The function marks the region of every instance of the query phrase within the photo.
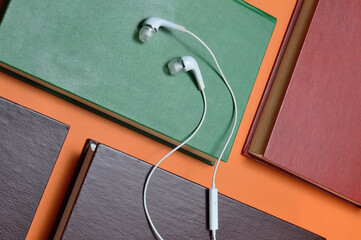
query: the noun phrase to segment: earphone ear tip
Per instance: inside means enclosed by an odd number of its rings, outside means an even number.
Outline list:
[[[178,74],[183,71],[183,65],[180,58],[176,58],[172,60],[168,63],[168,67],[170,74],[174,75]]]
[[[155,30],[152,28],[148,26],[144,26],[140,29],[139,34],[139,40],[145,43],[150,41],[155,33]]]

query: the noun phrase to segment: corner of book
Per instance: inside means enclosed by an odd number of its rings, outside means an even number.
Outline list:
[[[274,25],[276,24],[277,20],[278,19],[269,14],[263,11],[248,3],[242,0],[232,0],[234,1],[249,9],[258,14],[264,17],[274,23]]]
[[[5,15],[9,5],[10,0],[1,0],[0,3],[0,25],[1,25],[3,18]]]
[[[87,171],[91,162],[93,156],[96,150],[99,143],[91,139],[87,139],[86,141],[79,159],[79,161],[75,170],[62,204],[57,216],[56,221],[53,227],[50,239],[60,239],[63,233],[71,213],[71,211],[75,202],[81,186],[85,177]]]

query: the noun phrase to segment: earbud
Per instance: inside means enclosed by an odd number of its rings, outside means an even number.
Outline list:
[[[177,30],[183,32],[185,29],[185,27],[171,22],[167,20],[160,18],[154,17],[152,17],[147,19],[143,22],[142,27],[139,32],[139,39],[143,42],[149,42],[152,38],[154,34],[158,31],[159,27],[164,27]]]
[[[188,71],[192,71],[194,73],[198,86],[198,87],[201,91],[204,90],[205,86],[203,80],[199,67],[196,60],[193,57],[189,56],[183,56],[183,57],[172,59],[168,64],[168,68],[171,74],[174,75],[178,74],[184,70],[188,72]]]

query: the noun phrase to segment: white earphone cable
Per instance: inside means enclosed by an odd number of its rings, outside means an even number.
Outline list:
[[[233,91],[228,82],[221,69],[215,56],[211,50],[198,36],[186,29],[184,29],[183,32],[186,32],[197,40],[205,47],[212,57],[218,69],[221,76],[231,95],[233,103],[234,111],[234,121],[232,129],[230,134],[217,160],[213,175],[211,188],[215,190],[215,179],[217,170],[221,159],[232,137],[235,130],[235,128],[237,124],[237,116],[238,114],[237,109],[237,105],[235,97]],[[211,229],[212,233],[212,236],[214,240],[216,239],[216,230],[218,227],[218,200],[216,200],[217,204],[216,211],[217,211],[216,216],[217,214],[215,225],[215,229]]]
[[[144,208],[146,215],[147,219],[153,231],[157,237],[158,239],[163,240],[163,239],[155,227],[152,221],[148,211],[146,198],[147,190],[150,179],[154,172],[162,161],[166,159],[167,157],[180,148],[193,138],[199,130],[203,123],[206,115],[207,109],[207,105],[206,96],[204,90],[201,90],[202,96],[203,98],[204,108],[203,112],[202,117],[198,125],[189,137],[184,141],[168,153],[161,159],[159,160],[157,164],[153,166],[151,170],[146,179],[145,186],[144,184],[143,199]]]
[[[193,33],[186,29],[183,31],[185,32],[192,36],[200,42],[208,51],[212,57],[219,71],[221,76],[231,95],[233,103],[234,111],[234,121],[233,126],[231,132],[223,149],[217,161],[213,176],[212,183],[212,187],[215,187],[215,178],[217,170],[220,160],[222,157],[226,149],[235,130],[236,125],[237,121],[237,114],[238,116],[237,109],[237,105],[235,97],[233,91],[228,82],[221,69],[215,56],[209,47],[197,36]]]

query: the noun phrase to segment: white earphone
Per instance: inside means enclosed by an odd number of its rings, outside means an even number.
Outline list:
[[[215,178],[219,163],[226,149],[235,130],[237,122],[237,103],[233,91],[225,77],[220,67],[216,58],[210,49],[199,37],[182,26],[161,18],[156,17],[152,17],[147,19],[143,22],[142,27],[139,32],[139,39],[143,42],[149,42],[161,26],[163,27],[172,29],[187,33],[193,37],[205,47],[212,57],[222,78],[223,81],[227,87],[232,97],[234,112],[234,121],[232,129],[226,143],[223,148],[221,153],[217,160],[213,175],[211,188],[209,190],[209,229],[212,233],[212,236],[214,240],[216,239],[216,231],[218,228],[218,191],[215,187]],[[193,57],[187,56],[171,60],[168,64],[168,68],[171,74],[173,75],[177,74],[183,70],[188,71],[192,71],[195,75],[198,86],[202,94],[204,102],[204,110],[201,121],[191,135],[183,142],[162,158],[152,169],[147,178],[145,185],[143,194],[144,206],[147,218],[153,230],[159,239],[163,239],[162,238],[154,226],[148,212],[146,200],[146,193],[149,180],[153,172],[164,159],[187,143],[198,131],[202,124],[206,114],[207,104],[204,89],[205,88],[200,70],[196,61]]]
[[[146,19],[143,23],[142,27],[139,32],[139,39],[143,42],[149,42],[157,31],[158,31],[159,27],[164,27],[184,32],[185,31],[185,27],[171,22],[167,20],[160,18],[155,17],[151,17],[151,18]]]
[[[199,67],[196,60],[193,57],[189,56],[183,56],[183,57],[172,59],[168,64],[168,68],[171,74],[174,75],[178,74],[183,71],[191,71],[194,73],[198,86],[201,91],[204,90],[205,86]]]
[[[207,109],[207,104],[205,92],[204,90],[205,88],[200,70],[196,61],[193,57],[189,56],[183,56],[183,57],[172,59],[168,64],[168,68],[171,74],[174,75],[178,74],[184,71],[191,71],[194,73],[196,80],[198,84],[198,87],[202,95],[204,107],[202,117],[200,121],[189,137],[173,149],[162,158],[158,162],[157,164],[153,166],[146,179],[143,192],[143,201],[145,213],[148,221],[153,231],[158,239],[163,239],[157,230],[153,223],[147,208],[147,191],[149,182],[152,175],[161,162],[174,152],[176,151],[184,145],[189,141],[196,135],[203,123],[206,115]]]

